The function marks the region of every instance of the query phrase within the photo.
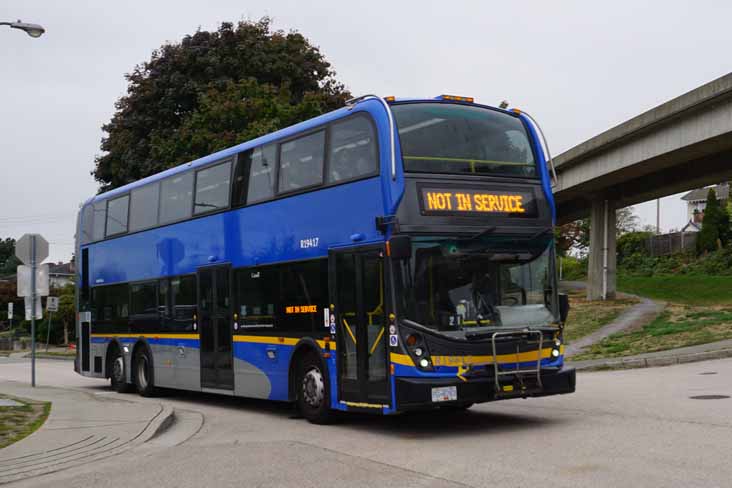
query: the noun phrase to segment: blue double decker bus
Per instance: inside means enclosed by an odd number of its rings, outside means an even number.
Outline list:
[[[115,390],[153,395],[159,387],[295,402],[305,418],[316,423],[328,422],[337,410],[388,414],[435,407],[466,408],[478,402],[574,392],[575,372],[563,366],[563,325],[567,311],[566,296],[558,295],[553,242],[554,209],[547,158],[536,124],[523,112],[483,106],[466,97],[398,100],[369,95],[351,100],[343,108],[90,198],[81,207],[77,225],[78,351],[75,369],[80,375],[110,379]]]

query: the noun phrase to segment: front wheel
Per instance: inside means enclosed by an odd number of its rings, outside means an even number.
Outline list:
[[[142,348],[135,355],[133,375],[136,388],[138,393],[144,397],[152,397],[156,395],[157,390],[154,385],[154,374],[150,354],[147,348]]]
[[[333,413],[330,408],[329,387],[328,389],[327,378],[323,364],[317,355],[310,353],[305,356],[301,361],[298,368],[297,383],[297,403],[299,411],[309,422],[317,424],[326,424],[332,422],[333,418]]]

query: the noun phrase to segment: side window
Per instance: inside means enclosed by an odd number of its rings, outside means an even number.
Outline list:
[[[235,311],[240,329],[274,328],[275,322],[276,299],[279,295],[279,278],[278,267],[270,266],[236,270],[236,293],[238,307]]]
[[[115,199],[109,200],[107,208],[106,236],[111,236],[127,232],[128,224],[129,198],[129,194]]]
[[[94,213],[93,221],[92,240],[96,241],[104,239],[105,226],[106,218],[106,201],[98,201],[93,204],[93,215]]]
[[[131,299],[131,315],[157,315],[158,311],[157,306],[157,282],[150,282],[148,283],[139,283],[130,285],[131,291],[130,295]]]
[[[194,214],[198,214],[222,208],[228,207],[229,203],[230,173],[231,175],[231,161],[225,163],[203,169],[196,172],[195,199],[194,210]]]
[[[102,332],[111,332],[126,331],[128,328],[127,320],[129,315],[129,306],[128,285],[124,284],[122,285],[112,285],[96,287],[92,288],[92,319],[95,323],[95,330]]]
[[[377,173],[378,167],[377,145],[373,126],[366,116],[354,116],[340,122],[333,124],[330,130],[330,146],[327,177],[327,182],[332,183],[354,179]]]
[[[281,266],[281,287],[280,292],[281,302],[279,312],[278,328],[290,332],[312,332],[323,327],[323,307],[327,306],[327,260],[322,260],[285,265]]]
[[[129,226],[129,231],[135,231],[155,226],[158,220],[158,213],[159,195],[160,187],[158,183],[147,185],[132,191],[131,196],[131,200]]]
[[[280,165],[278,190],[280,193],[293,191],[322,183],[324,154],[325,130],[315,133],[281,144],[280,149]]]
[[[194,319],[196,312],[197,293],[196,288],[196,276],[182,276],[180,277],[171,278],[170,283],[171,309],[171,322],[170,326],[176,330],[183,331],[193,330]]]
[[[87,204],[89,205],[84,206],[81,213],[81,219],[80,234],[81,232],[80,240],[83,245],[92,241],[93,231],[94,208],[92,204]]]
[[[194,176],[192,172],[189,172],[168,178],[162,181],[161,186],[161,190],[159,217],[160,224],[164,224],[183,219],[191,215],[192,204],[193,182]]]
[[[239,154],[236,166],[233,203],[238,205],[255,203],[270,198],[274,195],[274,181],[276,158],[276,144],[271,144],[249,150]]]

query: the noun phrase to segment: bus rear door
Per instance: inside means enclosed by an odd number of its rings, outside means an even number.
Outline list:
[[[228,265],[200,268],[198,272],[198,319],[200,339],[201,385],[203,389],[212,389],[233,390],[234,385],[232,349],[232,316],[230,277],[230,269]]]

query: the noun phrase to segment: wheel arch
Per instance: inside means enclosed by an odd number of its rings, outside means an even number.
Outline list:
[[[288,369],[288,401],[296,401],[296,387],[295,382],[297,367],[302,358],[309,354],[313,354],[318,357],[323,368],[323,372],[326,378],[326,385],[327,391],[330,391],[330,377],[327,363],[324,359],[320,348],[315,340],[309,337],[305,337],[297,343],[293,352],[290,358]]]

